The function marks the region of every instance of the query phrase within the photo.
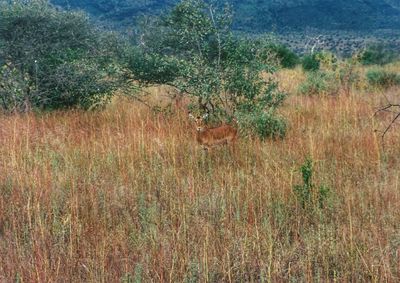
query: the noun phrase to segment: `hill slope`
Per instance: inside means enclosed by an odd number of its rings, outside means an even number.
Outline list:
[[[286,1],[280,0],[229,0],[235,11],[235,29],[252,33],[257,33],[275,30],[301,30],[309,27],[328,30],[358,30],[391,29],[400,29],[400,0],[290,0]],[[179,0],[115,0],[111,1],[101,0],[51,0],[54,4],[66,7],[82,9],[97,17],[123,24],[131,24],[137,16],[145,14],[156,14],[173,6]]]

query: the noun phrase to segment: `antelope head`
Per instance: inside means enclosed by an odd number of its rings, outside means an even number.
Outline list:
[[[208,113],[204,114],[203,116],[199,116],[195,117],[189,112],[189,118],[195,121],[196,128],[197,132],[205,131],[203,130],[205,129],[204,122],[204,118],[205,120],[208,116]]]

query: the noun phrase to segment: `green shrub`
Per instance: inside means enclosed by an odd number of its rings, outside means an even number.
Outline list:
[[[285,136],[287,127],[285,120],[277,115],[273,113],[269,113],[264,111],[251,111],[253,112],[242,113],[238,114],[238,118],[240,122],[241,130],[245,135],[255,133],[262,139],[269,138],[282,138]]]
[[[360,54],[359,59],[362,65],[383,65],[388,64],[398,59],[398,54],[397,54],[391,50],[384,47],[386,46],[383,45],[373,45],[368,47]]]
[[[296,67],[296,66],[299,62],[299,58],[296,53],[295,53],[286,46],[281,44],[271,44],[266,48],[266,52],[271,52],[279,61],[280,65],[284,68],[288,68],[290,69]]]
[[[281,106],[286,97],[286,93],[277,91],[276,85],[271,83],[271,85],[263,91],[261,95],[260,95],[252,101],[239,104],[236,113],[237,119],[242,133],[251,135],[252,134],[258,135],[261,139],[270,138],[282,138],[285,136],[287,127],[285,119],[276,114],[276,110]],[[268,108],[268,112],[264,110]]]
[[[335,79],[334,73],[331,72],[316,71],[308,73],[305,81],[300,84],[298,88],[298,92],[303,95],[315,95],[330,94],[334,94],[338,92],[338,83]]]
[[[303,184],[294,186],[293,189],[298,201],[303,209],[311,210],[320,209],[325,207],[330,196],[330,191],[329,187],[321,185],[322,186],[316,186],[313,182],[313,161],[308,157],[303,164],[300,169],[302,176]]]
[[[314,53],[314,54],[305,55],[302,59],[301,64],[302,62],[302,67],[304,71],[316,71],[320,69],[320,61],[318,58],[318,54]]]
[[[25,111],[33,108],[52,109],[76,107],[91,108],[105,103],[118,85],[120,76],[116,52],[119,41],[114,35],[100,31],[92,25],[84,14],[73,12],[66,12],[58,10],[45,1],[11,1],[13,2],[0,4],[0,62],[2,62],[0,78],[4,83],[0,90],[0,107],[7,111]]]
[[[325,94],[332,95],[342,93],[349,95],[356,84],[360,82],[360,75],[357,69],[357,61],[352,58],[347,60],[339,60],[332,54],[328,52],[322,52],[317,55],[317,59],[321,62],[321,69],[316,71],[306,72],[306,80],[299,85],[298,90],[299,93],[305,95],[318,95]]]
[[[371,85],[375,87],[383,88],[387,88],[396,85],[400,85],[400,74],[398,74],[394,72],[388,71],[381,69],[372,69],[367,72],[366,75],[367,82]]]
[[[135,80],[137,80],[141,83],[145,85],[150,84],[165,84],[172,81],[180,75],[180,71],[183,67],[180,62],[173,57],[163,56],[158,55],[160,54],[148,54],[137,49],[132,49],[130,56],[128,60],[128,67],[134,72]]]
[[[326,51],[322,51],[315,54],[315,60],[319,62],[319,69],[327,71],[335,71],[337,67],[338,63],[338,59],[337,58],[332,52]]]

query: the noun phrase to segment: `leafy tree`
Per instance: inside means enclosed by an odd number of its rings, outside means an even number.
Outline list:
[[[0,9],[0,63],[2,62],[0,72],[0,98],[2,109],[9,111],[25,111],[32,108],[51,109],[76,107],[91,108],[105,103],[117,86],[117,80],[119,76],[118,65],[114,59],[117,55],[117,38],[113,35],[102,32],[94,27],[85,15],[80,13],[59,11],[45,1],[14,1],[10,3],[2,3]]]
[[[133,78],[144,85],[159,84],[165,84],[175,87],[179,92],[188,94],[196,99],[197,103],[192,107],[197,107],[201,111],[209,112],[216,117],[223,117],[229,119],[236,115],[242,128],[258,134],[262,137],[273,136],[283,136],[285,131],[285,121],[276,115],[276,109],[284,102],[285,94],[280,92],[276,83],[270,79],[266,79],[266,74],[275,71],[275,66],[262,54],[269,42],[262,40],[254,40],[235,37],[231,31],[232,14],[229,5],[208,4],[201,0],[183,0],[173,8],[168,15],[147,21],[137,48],[131,52],[131,58],[129,66],[133,74]]]

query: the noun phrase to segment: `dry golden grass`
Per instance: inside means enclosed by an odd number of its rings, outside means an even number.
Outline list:
[[[394,127],[385,139],[386,151],[382,151],[379,134],[373,129],[382,129],[390,117],[384,114],[372,120],[373,108],[383,102],[378,94],[355,93],[347,97],[309,97],[291,96],[282,111],[288,118],[290,127],[285,140],[265,141],[240,139],[235,152],[220,148],[206,155],[196,143],[194,128],[184,113],[168,116],[153,113],[143,106],[119,100],[102,112],[60,112],[40,115],[0,116],[0,281],[39,282],[257,282],[339,281],[396,282],[400,279],[400,134],[399,127]],[[328,186],[331,192],[327,206],[310,212],[302,209],[292,188],[302,182],[299,169],[308,155],[314,160],[314,184]]]

